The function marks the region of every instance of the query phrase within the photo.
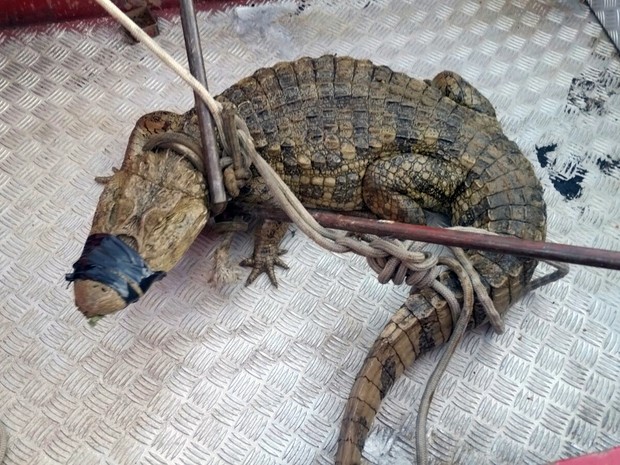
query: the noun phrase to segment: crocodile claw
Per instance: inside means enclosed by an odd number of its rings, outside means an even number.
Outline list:
[[[246,281],[246,286],[255,281],[262,273],[266,273],[272,284],[277,288],[278,284],[275,272],[275,267],[277,266],[284,269],[289,269],[289,267],[279,256],[285,254],[286,250],[280,249],[275,253],[257,253],[255,252],[253,257],[244,259],[240,263],[241,266],[253,268]]]
[[[95,177],[95,182],[99,184],[105,185],[109,183],[117,172],[121,171],[120,170],[119,168],[113,167],[112,170],[113,174],[108,176],[99,176]]]

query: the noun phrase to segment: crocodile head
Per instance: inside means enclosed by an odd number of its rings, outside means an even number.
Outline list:
[[[75,305],[88,318],[108,314],[122,309],[139,299],[149,288],[151,284],[164,276],[180,259],[206,224],[208,217],[208,197],[204,176],[190,160],[175,151],[167,149],[154,151],[148,150],[126,156],[122,167],[105,181],[105,186],[98,203],[89,235],[80,258],[73,266],[74,271],[65,277],[74,284]]]

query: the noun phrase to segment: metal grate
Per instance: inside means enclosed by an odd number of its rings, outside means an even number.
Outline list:
[[[298,233],[285,239],[291,271],[280,273],[277,291],[263,279],[247,289],[240,283],[216,290],[205,283],[216,238],[202,235],[176,269],[141,302],[91,329],[74,308],[62,277],[80,253],[101,188],[92,181],[121,161],[128,135],[139,115],[158,109],[184,111],[193,104],[192,93],[139,46],[131,46],[115,24],[99,21],[0,32],[0,419],[10,434],[5,464],[332,464],[343,406],[356,373],[373,340],[407,293],[407,289],[377,285],[362,259],[326,253]],[[585,5],[575,2],[519,1],[366,0],[350,2],[306,2],[302,11],[295,2],[273,2],[265,6],[199,14],[211,87],[217,92],[259,67],[281,60],[329,52],[371,59],[418,77],[429,77],[446,68],[460,72],[492,100],[506,131],[532,160],[547,192],[550,240],[620,250],[620,142],[620,61],[612,45]],[[467,335],[436,394],[430,417],[430,445],[434,463],[545,463],[559,458],[605,449],[620,442],[620,335],[618,273],[576,266],[567,279],[529,295],[508,313],[505,335],[495,335],[484,327]],[[410,464],[414,455],[414,427],[419,397],[440,350],[421,358],[386,398],[364,451],[369,464]],[[179,17],[161,18],[159,42],[181,60],[185,58]],[[249,254],[251,246],[247,235],[235,241],[240,256]]]
[[[620,3],[616,0],[588,0],[588,4],[600,22],[619,52],[620,52]]]

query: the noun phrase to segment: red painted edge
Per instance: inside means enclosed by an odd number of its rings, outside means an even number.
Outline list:
[[[0,0],[0,27],[12,27],[29,25],[39,23],[51,23],[81,19],[94,18],[106,16],[108,14],[93,0]],[[244,1],[195,0],[197,8],[202,9],[222,8],[227,5],[248,4]],[[168,9],[179,9],[179,0],[146,0],[146,2],[155,13],[159,10]],[[128,11],[145,2],[137,0],[112,0],[122,11]]]
[[[567,459],[556,462],[551,465],[620,465],[620,446],[607,451],[600,453]]]

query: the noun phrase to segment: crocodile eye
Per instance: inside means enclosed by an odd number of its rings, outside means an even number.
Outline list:
[[[155,231],[157,230],[165,224],[167,217],[167,212],[162,209],[156,208],[158,209],[153,209],[145,214],[142,218],[141,222],[142,224],[143,230],[147,235],[151,235]]]
[[[112,206],[110,213],[110,220],[114,223],[122,223],[128,221],[134,213],[135,207],[134,201],[126,197],[122,196],[116,200],[116,201]]]

